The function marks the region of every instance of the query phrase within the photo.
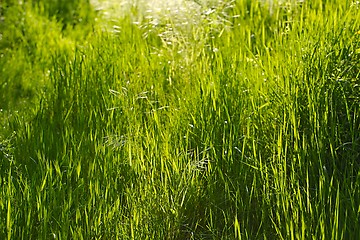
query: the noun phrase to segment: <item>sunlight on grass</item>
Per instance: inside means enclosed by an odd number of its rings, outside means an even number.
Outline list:
[[[359,112],[360,14],[357,2],[317,0],[313,1],[216,1],[154,2],[111,5],[109,1],[98,2],[85,0],[67,1],[17,1],[5,0],[0,7],[0,239],[358,239],[360,172],[360,123]]]

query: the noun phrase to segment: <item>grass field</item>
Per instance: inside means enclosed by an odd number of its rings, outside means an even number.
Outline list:
[[[255,1],[243,0],[208,3],[195,0],[197,14],[190,23],[167,14],[154,16],[134,6],[117,18],[108,18],[86,0],[17,1],[3,0],[0,4],[0,239],[290,239],[360,239],[360,5],[358,1],[338,0],[317,0],[269,5]]]

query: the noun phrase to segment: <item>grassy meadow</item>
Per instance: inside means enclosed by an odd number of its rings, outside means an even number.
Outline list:
[[[1,0],[0,5],[0,239],[215,239],[360,239],[360,5],[358,1],[340,0],[284,1],[270,4],[253,0],[219,1],[192,1],[198,12],[189,22],[165,12],[156,19],[135,5],[117,17],[109,18],[87,0]]]

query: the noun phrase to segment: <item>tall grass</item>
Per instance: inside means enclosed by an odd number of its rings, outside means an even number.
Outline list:
[[[0,76],[0,124],[0,239],[357,239],[360,235],[358,228],[360,209],[359,186],[360,133],[359,124],[359,82],[360,16],[357,2],[316,0],[294,4],[280,3],[270,11],[267,4],[254,1],[235,1],[209,8],[204,5],[202,20],[186,28],[165,17],[157,25],[140,16],[141,22],[134,24],[133,16],[142,13],[134,7],[129,15],[112,20],[118,31],[106,32],[87,1],[76,1],[77,7],[64,8],[65,1],[56,1],[58,5],[43,1],[5,2],[2,6]],[[88,20],[82,24],[77,16]]]

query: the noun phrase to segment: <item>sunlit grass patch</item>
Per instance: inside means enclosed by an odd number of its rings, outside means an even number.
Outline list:
[[[171,11],[143,12],[136,6],[113,20],[89,14],[90,23],[72,19],[85,14],[90,5],[81,8],[77,0],[73,12],[63,1],[55,1],[58,5],[47,6],[46,2],[27,8],[14,4],[5,11],[20,12],[19,25],[1,25],[3,32],[0,66],[2,70],[1,108],[7,111],[0,122],[4,128],[0,131],[0,238],[75,239],[356,239],[360,234],[357,228],[359,216],[359,111],[358,79],[359,75],[359,13],[356,5],[340,1],[317,1],[292,4],[277,2],[269,12],[269,4],[255,1],[225,1],[207,5],[194,2],[199,18],[185,26],[183,18]],[[110,31],[104,31],[102,23],[117,26]]]

